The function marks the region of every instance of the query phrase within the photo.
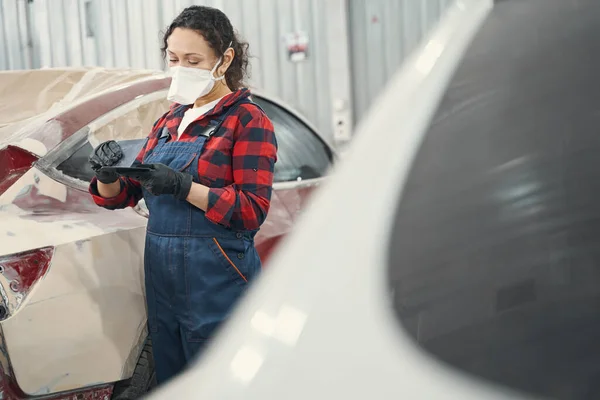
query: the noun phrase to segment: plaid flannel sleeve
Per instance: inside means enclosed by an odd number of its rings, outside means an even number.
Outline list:
[[[222,188],[211,188],[209,192],[208,205],[206,217],[213,222],[237,230],[257,230],[265,220],[269,209],[272,191],[274,167],[277,157],[277,144],[272,123],[265,114],[257,108],[253,107],[249,121],[242,120],[238,128],[240,130],[234,143],[232,152],[233,184]]]

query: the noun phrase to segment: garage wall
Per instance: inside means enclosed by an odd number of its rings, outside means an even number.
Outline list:
[[[183,8],[193,4],[208,5],[222,9],[230,18],[233,24],[250,44],[252,59],[252,85],[289,103],[302,113],[325,134],[332,136],[331,101],[328,86],[328,59],[327,40],[316,40],[326,37],[327,16],[319,10],[320,0],[96,0],[34,0],[32,6],[35,17],[35,36],[40,54],[40,65],[50,67],[93,65],[108,67],[125,67],[163,69],[164,65],[159,50],[161,33]],[[289,60],[284,39],[285,35],[298,31],[307,32],[309,40],[309,57],[305,62],[294,63]]]
[[[365,112],[390,78],[414,48],[418,45],[425,34],[429,32],[438,21],[444,10],[451,4],[453,0],[349,0],[350,48],[351,56],[354,117],[358,120]]]
[[[231,19],[244,38],[250,42],[250,51],[253,56],[251,85],[280,98],[301,112],[330,140],[347,141],[353,124],[363,115],[392,74],[438,19],[442,11],[453,0],[30,0],[0,0],[0,69],[78,66],[126,67],[156,69],[164,69],[164,64],[159,51],[160,33],[184,7],[194,4],[204,4],[222,9]],[[309,41],[308,60],[297,63],[290,61],[284,40],[285,35],[299,31],[307,32]]]
[[[28,68],[33,64],[31,48],[32,43],[28,41],[27,22],[28,14],[29,10],[27,4],[24,0],[0,0],[0,70],[11,69],[21,69]]]

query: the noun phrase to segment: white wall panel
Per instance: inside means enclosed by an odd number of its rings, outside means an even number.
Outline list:
[[[152,3],[145,0],[145,7],[143,6],[144,0],[128,0],[125,2],[119,2],[124,6],[124,11],[127,15],[126,22],[128,29],[128,34],[126,39],[129,45],[128,47],[129,55],[129,66],[136,68],[143,68],[146,66],[145,53],[146,48],[151,42],[150,38],[146,37],[144,33],[144,25],[151,23],[143,18],[143,10],[149,8],[148,6]]]
[[[63,14],[65,18],[65,24],[64,24],[66,36],[65,40],[68,50],[69,48],[67,65],[72,66],[81,66],[85,64],[83,48],[83,44],[84,32],[81,30],[86,26],[81,23],[81,17],[80,8],[84,5],[78,0],[63,0]]]
[[[98,65],[102,59],[102,65],[106,67],[117,67],[117,62],[116,47],[113,41],[113,33],[115,29],[127,29],[119,24],[118,15],[113,15],[112,11],[115,0],[106,0],[97,3],[90,2],[89,5],[92,9],[93,14],[86,18],[89,25],[93,28],[91,34],[98,54],[98,58],[96,62],[89,65]],[[100,16],[107,15],[112,17],[106,18],[103,24]],[[125,47],[128,44],[124,43]]]
[[[49,33],[52,43],[52,53],[51,51],[52,66],[60,67],[69,66],[69,53],[71,50],[67,41],[67,34],[66,30],[68,25],[72,25],[67,22],[68,18],[73,16],[71,15],[65,15],[65,11],[64,0],[55,0],[51,3],[48,3],[46,9],[46,13],[50,22],[49,27]]]
[[[235,25],[237,29],[243,32],[244,37],[250,45],[249,51],[253,57],[251,60],[251,69],[253,80],[253,84],[259,87],[264,87],[264,81],[262,71],[263,58],[262,51],[262,37],[261,26],[256,23],[252,23],[252,21],[260,21],[260,15],[256,2],[242,1],[238,0],[241,20],[247,22],[244,24],[239,26]]]
[[[26,19],[26,4],[24,0],[0,0],[0,69],[20,69],[27,68],[31,61],[31,53],[28,47],[28,39]]]
[[[322,7],[322,0],[304,0],[305,3],[309,3],[311,7],[310,11],[314,17],[310,19],[311,25],[309,37],[312,42],[310,46],[311,55],[309,55],[314,61],[311,65],[313,72],[314,82],[309,81],[305,86],[308,91],[315,93],[313,103],[315,119],[320,126],[327,126],[333,129],[334,123],[332,116],[332,106],[333,98],[331,88],[331,74],[334,73],[329,62],[329,55],[331,43],[338,47],[337,40],[326,40],[328,37],[327,27],[329,18],[327,14],[321,11],[319,7]],[[305,97],[310,98],[310,93],[307,93]],[[337,62],[344,61],[338,59]]]
[[[321,21],[316,26],[316,38],[327,37],[329,42],[327,48],[319,47],[321,63],[326,63],[329,74],[325,80],[317,73],[317,88],[326,87],[330,94],[333,113],[322,118],[330,118],[331,124],[334,128],[333,136],[336,142],[342,146],[350,140],[354,121],[352,107],[351,78],[350,74],[351,64],[349,46],[349,32],[351,28],[348,18],[348,5],[346,0],[328,0],[324,3],[320,0],[312,0],[314,10],[321,8],[319,12]],[[321,32],[323,27],[326,33]],[[320,111],[322,106],[318,105]]]
[[[34,27],[34,34],[37,48],[40,55],[40,63],[37,67],[53,66],[52,53],[52,38],[50,34],[50,19],[47,12],[47,3],[37,3],[33,3],[33,10],[32,14],[35,22]]]
[[[352,70],[354,117],[359,118],[368,110],[369,106],[381,91],[389,79],[428,32],[436,25],[440,17],[452,0],[348,0],[350,19],[350,46],[352,57]]]
[[[259,61],[261,66],[261,87],[267,92],[276,94],[280,94],[281,71],[279,55],[281,51],[279,28],[275,22],[270,24],[263,24],[261,28],[261,41],[252,46],[251,50]],[[261,18],[268,18],[275,19],[276,11],[275,7],[277,0],[259,0],[257,10]],[[253,74],[259,73],[254,67]]]
[[[129,20],[127,2],[123,0],[109,0],[111,6],[109,10],[110,14],[106,15],[97,14],[95,15],[98,21],[98,26],[103,24],[100,22],[110,20],[111,22],[110,30],[106,31],[104,35],[96,37],[97,42],[101,42],[106,41],[110,43],[114,57],[114,67],[120,68],[133,66],[131,61],[130,52],[130,28],[128,24]],[[103,66],[111,66],[105,63],[104,59],[101,55],[98,60],[98,65]],[[143,38],[139,38],[136,42],[143,42]],[[96,5],[100,2],[94,2]]]
[[[79,20],[80,34],[83,60],[82,61],[82,65],[96,65],[97,61],[97,54],[99,50],[99,43],[95,40],[99,27],[93,16],[100,8],[101,4],[109,4],[105,1],[100,4],[95,4],[89,1],[72,0],[78,4]],[[108,20],[107,23],[111,23]]]
[[[144,49],[145,57],[145,62],[143,67],[154,69],[158,69],[162,68],[162,58],[160,54],[157,50],[161,46],[160,33],[164,28],[161,16],[161,9],[160,5],[152,7],[148,7],[148,1],[144,0],[144,7],[142,8],[143,34],[146,39],[147,45]]]

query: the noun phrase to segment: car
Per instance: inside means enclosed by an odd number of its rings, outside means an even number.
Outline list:
[[[149,399],[305,400],[310,399],[405,399],[424,400],[555,399],[600,399],[598,335],[600,331],[600,206],[600,142],[598,138],[600,100],[598,40],[600,13],[599,1],[529,0],[460,0],[453,3],[438,25],[395,76],[357,129],[353,142],[282,246],[277,249],[262,279],[253,286],[201,360],[193,368],[157,391]]]
[[[94,174],[86,161],[93,148],[105,140],[113,139],[122,142],[143,138],[149,133],[154,121],[168,109],[167,95],[170,79],[162,72],[90,68],[0,72],[0,96],[12,100],[0,109],[0,397],[4,399],[129,399],[146,390],[153,381],[151,347],[147,335],[143,282],[143,260],[145,233],[148,211],[142,202],[134,209],[110,211],[97,207],[88,192],[88,184]],[[279,146],[270,214],[255,239],[260,257],[266,262],[279,241],[290,232],[311,194],[323,181],[336,156],[334,150],[309,122],[280,101],[255,90],[252,99],[263,108],[273,122]]]

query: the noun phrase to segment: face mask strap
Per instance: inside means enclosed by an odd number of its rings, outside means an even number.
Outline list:
[[[223,59],[221,56],[215,66],[211,72],[211,74],[214,78],[214,74],[215,74]],[[224,74],[223,76],[215,78],[214,79],[215,81],[222,80],[226,77],[225,76]],[[225,51],[225,52],[230,48],[233,43],[233,41],[231,41]]]

